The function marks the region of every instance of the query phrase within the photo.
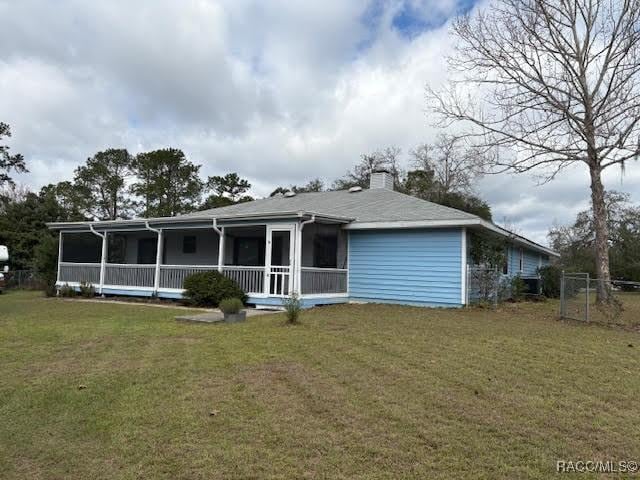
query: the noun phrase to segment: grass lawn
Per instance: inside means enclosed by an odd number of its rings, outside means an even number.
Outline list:
[[[179,311],[141,306],[94,304],[43,298],[35,292],[10,292],[0,297],[0,477],[12,479],[167,478],[175,479],[214,478],[552,478],[557,460],[640,460],[640,336],[638,332],[555,321],[556,303],[508,305],[499,310],[437,310],[375,305],[330,306],[303,313],[300,326],[286,327],[282,314],[251,318],[242,325],[193,325],[173,321]]]

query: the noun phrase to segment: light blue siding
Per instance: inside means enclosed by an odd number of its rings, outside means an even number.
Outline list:
[[[508,258],[509,268],[508,274],[511,276],[519,275],[523,277],[536,277],[539,266],[544,266],[549,264],[549,256],[523,247],[523,268],[521,272],[519,263],[520,255],[520,247],[517,245],[510,245]]]
[[[349,295],[352,300],[398,303],[432,306],[461,306],[462,272],[462,233],[461,229],[418,229],[416,230],[352,231],[349,238]]]

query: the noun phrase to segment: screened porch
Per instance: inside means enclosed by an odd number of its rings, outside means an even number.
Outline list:
[[[303,296],[332,295],[347,295],[347,236],[339,225],[315,223],[305,225],[300,222],[293,224],[230,225],[213,228],[184,228],[146,229],[131,231],[118,231],[60,232],[58,284],[76,286],[83,282],[93,284],[100,293],[121,293],[128,291],[142,295],[177,296],[182,295],[184,280],[195,272],[216,270],[235,280],[250,297],[284,297],[296,292]]]

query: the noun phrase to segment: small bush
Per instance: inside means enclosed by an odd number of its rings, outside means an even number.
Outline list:
[[[242,300],[235,298],[225,298],[219,302],[219,307],[222,312],[226,314],[235,314],[240,312],[244,307]]]
[[[511,297],[514,301],[518,302],[524,300],[525,295],[528,291],[528,287],[525,281],[519,276],[516,276],[511,279]]]
[[[302,308],[302,303],[297,293],[293,293],[290,297],[283,299],[283,305],[285,309],[287,319],[287,323],[294,324],[298,323],[299,316]]]
[[[548,265],[538,269],[538,273],[540,276],[542,284],[542,294],[548,298],[560,298],[560,284],[562,272],[558,266]]]
[[[246,295],[236,282],[226,277],[219,272],[214,271],[196,273],[189,276],[184,280],[185,295],[190,303],[197,306],[208,306],[215,307],[219,305],[222,299],[233,298],[240,299],[243,303],[248,299]]]
[[[56,283],[48,283],[48,282],[44,284],[43,289],[44,293],[46,297],[55,297],[58,292],[58,290],[55,284]]]
[[[96,292],[94,286],[90,283],[85,282],[81,282],[79,288],[79,292],[80,296],[87,298],[91,298],[95,296]]]
[[[72,287],[67,284],[64,284],[59,290],[59,294],[61,297],[72,298],[77,296],[78,294],[76,290]]]

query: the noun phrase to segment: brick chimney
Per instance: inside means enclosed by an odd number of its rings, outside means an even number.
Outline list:
[[[370,189],[383,189],[394,190],[394,179],[392,174],[389,170],[383,169],[376,169],[371,173],[370,180]]]

